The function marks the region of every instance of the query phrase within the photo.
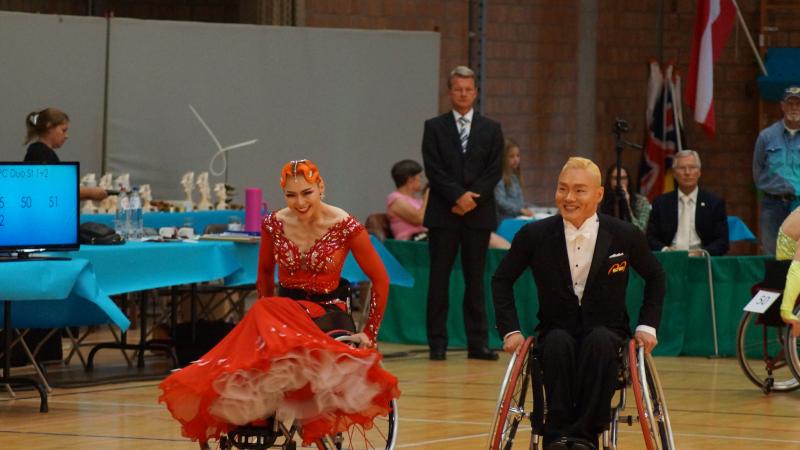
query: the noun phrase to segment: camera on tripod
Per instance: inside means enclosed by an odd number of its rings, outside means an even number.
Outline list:
[[[616,118],[615,121],[613,129],[613,133],[618,134],[627,132],[630,130],[630,126],[626,120],[620,118]]]

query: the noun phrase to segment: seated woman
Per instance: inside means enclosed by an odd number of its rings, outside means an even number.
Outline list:
[[[785,287],[780,308],[781,319],[791,327],[792,335],[796,337],[800,336],[800,319],[793,312],[795,301],[800,293],[800,248],[797,244],[800,239],[800,208],[796,208],[781,224],[776,241],[776,260],[792,260],[787,274]]]
[[[280,180],[287,206],[268,215],[263,221],[258,268],[257,290],[260,298],[235,328],[218,344],[199,360],[171,375],[159,385],[163,392],[159,398],[181,424],[183,436],[205,442],[235,428],[273,416],[281,422],[297,421],[302,426],[302,439],[307,443],[355,427],[371,428],[374,417],[387,414],[391,399],[399,397],[397,379],[380,367],[381,356],[374,346],[388,295],[388,275],[363,226],[343,210],[323,202],[325,185],[316,166],[309,160],[290,161],[283,167]],[[373,284],[365,330],[355,335],[362,340],[358,349],[334,340],[318,328],[317,323],[345,310],[343,295],[337,293],[342,267],[349,250]],[[280,283],[275,294],[274,269],[277,262]]]
[[[422,178],[422,166],[414,160],[402,160],[392,166],[391,175],[398,189],[387,196],[387,214],[390,220],[390,226],[394,239],[401,240],[413,240],[418,241],[427,239],[427,229],[422,225],[428,200],[429,189],[423,187]],[[510,248],[510,243],[502,237],[495,233],[490,234],[489,248],[495,248],[506,249]],[[422,198],[416,197],[418,193],[424,191]]]
[[[520,149],[517,143],[510,138],[506,138],[504,144],[504,150],[502,166],[502,178],[495,187],[494,192],[498,213],[498,222],[502,222],[503,220],[520,216],[532,217],[533,213],[531,209],[527,208],[523,195],[521,187],[520,154]]]
[[[422,225],[428,198],[429,190],[422,185],[422,166],[414,160],[403,160],[394,164],[391,170],[391,174],[397,189],[387,196],[387,214],[389,218],[393,238],[399,240],[418,240],[426,238],[427,229]],[[425,190],[422,199],[417,195]]]
[[[630,221],[634,225],[642,231],[646,229],[652,207],[646,197],[636,192],[635,183],[633,189],[631,189],[629,171],[623,166],[621,169],[620,182],[625,198],[625,207],[627,211],[623,214],[619,214],[618,200],[615,194],[617,185],[617,174],[616,165],[611,165],[607,170],[605,175],[604,192],[603,198],[600,207],[600,212],[604,214],[610,215]]]

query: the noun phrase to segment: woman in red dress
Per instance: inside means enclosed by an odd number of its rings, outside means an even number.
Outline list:
[[[181,422],[183,436],[204,442],[240,426],[272,417],[284,423],[294,421],[300,424],[303,441],[307,443],[356,427],[370,428],[375,417],[388,414],[390,401],[400,395],[396,378],[380,367],[381,356],[375,347],[375,341],[386,304],[388,292],[388,275],[363,226],[345,211],[323,202],[325,185],[316,166],[309,160],[287,162],[280,175],[287,207],[271,213],[263,220],[257,286],[260,297],[238,325],[218,344],[200,359],[172,374],[159,385],[163,392],[158,401],[166,403],[173,417]],[[320,330],[314,320],[346,308],[337,291],[343,264],[349,250],[373,284],[365,330],[355,335],[362,341],[357,349],[336,341]],[[275,293],[274,270],[277,262],[280,285]]]

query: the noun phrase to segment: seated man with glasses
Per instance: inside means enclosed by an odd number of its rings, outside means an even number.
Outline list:
[[[724,199],[699,188],[698,184],[701,173],[701,162],[698,153],[693,150],[683,150],[676,153],[673,158],[673,173],[679,189],[659,196],[654,200],[646,232],[650,248],[655,251],[688,250],[691,256],[699,256],[703,249],[713,256],[724,255],[729,249],[729,241],[726,209]]]

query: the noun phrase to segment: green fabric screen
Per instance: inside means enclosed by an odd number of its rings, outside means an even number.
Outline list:
[[[686,252],[656,252],[656,256],[664,268],[667,276],[667,286],[661,324],[658,330],[659,344],[654,353],[658,355],[685,355],[706,356],[714,354],[706,259],[689,257]],[[415,344],[428,344],[425,330],[429,259],[427,243],[387,240],[384,245],[415,278],[415,285],[411,288],[391,286],[389,300],[380,335],[382,341]],[[735,356],[735,337],[743,306],[750,300],[750,287],[763,279],[763,256],[712,257],[712,259],[720,355]],[[459,259],[457,257],[450,283],[450,310],[448,318],[449,348],[466,347],[461,305],[464,292],[464,284]],[[531,334],[536,325],[537,300],[535,283],[527,270],[518,280],[515,286],[516,303],[524,334]],[[498,349],[502,341],[494,328],[494,313],[491,294],[491,277],[506,252],[492,249],[488,253],[486,271],[484,275],[487,316],[490,332],[490,345]],[[627,301],[633,329],[637,321],[644,281],[634,272],[630,280]]]

